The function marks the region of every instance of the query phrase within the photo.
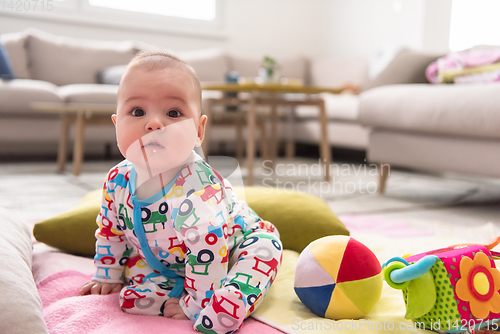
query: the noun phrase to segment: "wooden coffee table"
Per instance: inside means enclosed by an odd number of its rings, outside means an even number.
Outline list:
[[[322,163],[325,167],[325,180],[329,181],[330,177],[329,168],[331,159],[327,128],[327,119],[324,101],[318,94],[326,92],[335,94],[339,94],[344,89],[338,88],[333,88],[293,85],[247,83],[243,84],[207,83],[202,85],[202,90],[212,90],[224,92],[251,93],[248,99],[233,98],[205,99],[206,112],[208,116],[207,125],[208,130],[210,126],[210,118],[211,108],[213,104],[223,104],[227,105],[242,104],[249,104],[249,109],[247,115],[248,136],[246,153],[247,155],[247,185],[253,185],[253,171],[255,154],[256,109],[258,105],[264,105],[271,106],[271,122],[272,126],[270,142],[272,143],[271,156],[276,157],[277,143],[277,106],[291,106],[306,105],[317,106],[319,111],[318,117],[321,127],[320,155]],[[302,94],[305,96],[300,99],[288,99],[282,94]],[[207,139],[203,144],[205,149],[209,144]]]
[[[112,104],[94,104],[72,103],[50,103],[41,102],[32,104],[32,109],[36,111],[53,114],[61,114],[61,126],[59,142],[57,162],[58,166],[58,171],[63,171],[65,166],[67,153],[69,128],[74,124],[75,126],[75,135],[73,155],[73,175],[78,176],[81,171],[81,165],[83,161],[84,149],[84,130],[87,125],[106,124],[112,125],[111,115],[116,112],[116,105]]]

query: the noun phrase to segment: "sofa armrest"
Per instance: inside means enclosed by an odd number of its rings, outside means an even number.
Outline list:
[[[362,125],[371,127],[415,132],[474,137],[479,138],[500,138],[500,114],[497,109],[500,104],[500,84],[468,85],[451,84],[445,85],[417,84],[402,84],[377,87],[363,92],[360,96],[360,111],[359,120]]]

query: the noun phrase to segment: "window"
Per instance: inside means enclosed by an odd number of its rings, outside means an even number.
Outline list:
[[[216,14],[216,0],[143,0],[139,1],[135,0],[89,0],[89,4],[93,6],[120,10],[139,13],[151,14],[199,20],[211,21],[215,20]]]
[[[500,13],[500,1],[496,0],[453,0],[452,5],[449,46],[451,51],[460,51],[474,46],[483,44],[490,45],[500,45],[500,20],[498,20],[498,13]]]
[[[226,32],[224,28],[223,14],[224,0],[21,0],[0,0],[0,16],[27,17],[34,19],[48,20],[68,24],[86,25],[94,27],[101,27],[138,32],[144,32],[163,33],[215,39],[226,39]],[[17,2],[25,6],[17,5]]]

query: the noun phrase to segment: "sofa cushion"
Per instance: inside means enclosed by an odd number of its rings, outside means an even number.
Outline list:
[[[124,73],[126,69],[127,65],[117,65],[119,66],[115,66],[109,67],[99,72],[97,80],[99,84],[118,85],[120,85],[119,84]]]
[[[469,136],[483,138],[500,138],[500,114],[498,110],[500,103],[500,84],[478,85],[452,85],[407,84],[379,87],[363,92],[360,96],[360,121],[363,125],[367,126],[404,131],[421,132],[448,135]]]
[[[366,150],[368,146],[368,139],[369,131],[370,130],[356,122],[339,121],[327,122],[328,140],[330,145],[335,147],[348,148],[358,150]],[[321,141],[321,129],[320,124],[317,119],[304,119],[299,122],[295,122],[292,128],[293,140],[298,143],[305,143],[315,145],[317,146]],[[280,132],[279,138],[283,140],[288,140],[289,129],[288,126],[283,128],[284,131]]]
[[[97,83],[97,74],[104,69],[111,66],[127,64],[134,55],[135,49],[132,41],[118,42],[79,39],[53,35],[35,30],[30,30],[30,34],[28,40],[28,58],[31,65],[31,74],[33,79],[43,80],[51,82],[57,85],[77,84],[86,83]]]
[[[278,59],[278,63],[280,66],[278,72],[282,77],[296,79],[301,79],[305,84],[309,84],[310,80],[308,73],[310,73],[308,69],[309,65],[308,61],[306,58],[298,56],[299,57],[294,57],[288,58]]]
[[[384,70],[375,77],[375,79],[369,81],[363,86],[363,90],[367,90],[376,87],[385,85],[419,83],[428,83],[425,72],[428,65],[443,55],[441,54],[428,54],[405,49],[404,49],[399,52]]]
[[[34,102],[62,102],[63,100],[57,93],[57,86],[48,82],[36,80],[18,79],[12,80],[0,80],[0,114],[7,114],[32,113],[31,105]]]
[[[0,296],[0,318],[2,333],[48,333],[47,327],[44,321],[42,310],[42,304],[31,272],[32,256],[32,245],[30,233],[24,222],[18,219],[16,214],[0,207],[0,228],[2,232],[0,235],[0,263],[2,268],[0,271]]]
[[[364,58],[348,57],[350,58],[338,57],[328,57],[326,58],[316,58],[311,60],[310,68],[311,70],[311,84],[318,86],[331,87],[338,87],[348,83],[364,85],[367,75],[368,58]]]
[[[200,81],[215,81],[219,82],[223,81],[226,74],[229,70],[227,55],[222,51],[218,49],[209,49],[205,50],[202,50],[186,52],[176,52],[175,55],[192,67],[195,71]]]
[[[68,85],[62,86],[57,89],[58,94],[63,98],[65,102],[71,103],[75,103],[116,104],[116,102],[118,87],[117,85],[95,84],[72,84]]]
[[[405,167],[415,170],[451,172],[485,176],[500,179],[500,159],[498,139],[476,138],[461,136],[453,136],[431,135],[427,133],[412,133],[382,129],[373,129],[369,136],[370,147],[367,152],[369,161],[385,163],[400,167]],[[395,195],[394,191],[391,195]]]
[[[29,79],[30,77],[28,66],[28,60],[27,56],[26,45],[28,34],[24,32],[20,32],[16,33],[8,33],[0,35],[0,41],[4,46],[7,53],[9,57],[10,64],[15,77],[21,79]]]
[[[217,49],[213,49],[187,52],[175,52],[157,47],[149,47],[149,48],[141,50],[166,52],[175,55],[184,61],[194,69],[200,81],[205,82],[215,81],[219,82],[224,80],[224,76],[228,72],[227,57],[223,52]],[[125,71],[126,66],[122,65],[123,66],[112,66],[98,73],[98,82],[105,84],[119,84],[121,78]]]
[[[359,112],[359,99],[357,95],[347,94],[337,94],[322,93],[321,96],[324,100],[328,120],[357,121]],[[319,115],[318,107],[314,106],[296,106],[296,113],[298,118],[313,118],[317,120]]]
[[[175,51],[164,47],[148,43],[140,41],[134,41],[134,46],[137,51],[144,51],[161,52],[173,54],[175,54]]]
[[[276,59],[279,65],[278,72],[279,76],[289,78],[300,79],[305,83],[309,83],[308,72],[308,63],[306,59],[302,57],[293,57],[289,58]],[[229,55],[229,65],[231,71],[237,71],[243,77],[254,77],[258,76],[258,70],[262,61],[262,58],[244,56],[233,53]]]

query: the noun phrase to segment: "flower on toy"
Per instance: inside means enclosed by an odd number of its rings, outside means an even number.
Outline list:
[[[474,259],[464,256],[460,262],[460,272],[461,276],[456,285],[456,294],[461,300],[469,302],[472,315],[479,319],[483,319],[487,318],[489,313],[500,313],[500,295],[498,291],[500,288],[500,273],[496,268],[492,268],[489,257],[484,253],[479,252],[475,254]]]

